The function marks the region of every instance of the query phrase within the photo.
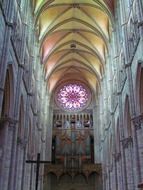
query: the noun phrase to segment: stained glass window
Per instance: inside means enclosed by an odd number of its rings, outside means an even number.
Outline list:
[[[89,101],[90,97],[90,94],[88,89],[83,84],[79,83],[69,83],[62,86],[63,87],[58,88],[56,95],[56,101],[59,106],[66,110],[72,111],[76,111],[84,109],[87,105]]]

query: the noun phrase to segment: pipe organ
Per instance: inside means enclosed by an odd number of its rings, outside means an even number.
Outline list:
[[[92,147],[94,138],[93,137],[93,115],[91,110],[87,111],[89,112],[75,113],[63,113],[56,111],[54,111],[53,118],[53,134],[52,153],[52,157],[53,163],[59,164],[63,164],[63,166],[65,170],[81,170],[83,164],[86,163],[93,163],[94,161],[94,151]]]

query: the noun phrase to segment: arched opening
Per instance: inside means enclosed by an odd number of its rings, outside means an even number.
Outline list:
[[[143,67],[141,70],[140,82],[139,91],[139,101],[140,103],[139,102],[140,108],[140,112],[142,115],[143,111]]]
[[[119,124],[119,120],[118,118],[117,122],[116,135],[115,133],[116,139],[115,138],[116,142],[116,153],[120,153],[121,148],[120,139],[120,133]]]
[[[129,98],[130,97],[126,96],[125,106],[124,117],[124,123],[125,127],[124,125],[125,133],[125,137],[131,137],[132,135],[131,121],[130,108],[129,102]]]
[[[92,136],[90,136],[90,147],[91,159],[91,163],[94,163],[94,137]]]
[[[136,81],[135,86],[136,84],[135,88],[136,90],[135,92],[136,102],[137,118],[138,119],[139,116],[139,118],[143,118],[142,117],[143,111],[143,62],[141,61],[139,61],[136,75]],[[136,131],[137,138],[138,150],[138,161],[140,165],[142,165],[142,161],[143,155],[142,157],[143,153],[142,155],[143,149],[143,141],[141,140],[143,137],[142,127],[143,125],[142,119],[141,119],[139,123],[138,120],[137,120],[137,124],[135,119],[134,121],[134,125],[138,127]],[[140,167],[138,170],[139,176],[143,177],[143,167]]]
[[[56,161],[56,137],[55,135],[52,139],[52,163],[55,163]]]
[[[18,138],[22,139],[24,136],[24,109],[23,98],[21,98],[20,109],[19,115],[18,128]]]
[[[45,190],[49,189],[54,190],[56,187],[58,183],[57,177],[55,173],[51,172],[48,173],[48,174],[44,176],[44,181],[43,190]]]
[[[143,113],[143,84],[142,86],[143,82],[143,68],[141,60],[138,64],[136,75],[135,87],[135,91],[136,105],[137,114],[139,115]]]
[[[1,113],[1,117],[4,117],[9,115],[10,103],[10,78],[8,70],[7,72],[5,82],[4,91],[3,100]]]
[[[13,96],[12,85],[11,85],[13,81],[12,80],[12,74],[11,69],[7,69],[7,71],[5,81],[4,90],[2,106],[1,114],[0,133],[0,163],[4,163],[5,162],[4,158],[5,154],[5,150],[6,146],[5,146],[7,138],[8,132],[8,126],[9,124],[7,120],[11,113],[9,112],[11,112],[11,108],[13,103],[12,98]],[[0,179],[1,179],[3,171],[2,166],[4,164],[0,164]]]

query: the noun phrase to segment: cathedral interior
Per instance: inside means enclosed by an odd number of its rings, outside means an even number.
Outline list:
[[[143,0],[0,0],[0,190],[143,190]]]

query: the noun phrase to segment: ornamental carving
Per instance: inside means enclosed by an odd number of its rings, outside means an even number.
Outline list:
[[[58,106],[59,107],[64,110],[72,112],[73,111],[80,111],[87,107],[89,104],[91,97],[90,91],[89,90],[84,84],[77,82],[74,83],[70,82],[68,83],[63,85],[59,87],[56,91],[56,95],[55,100]]]
[[[128,137],[123,139],[122,142],[124,148],[128,148],[130,144],[131,146],[133,142],[133,140],[131,136],[130,136]]]
[[[88,164],[82,165],[84,166],[80,169],[82,170],[65,170],[62,165],[58,164],[46,164],[45,167],[45,175],[48,175],[50,173],[54,173],[57,177],[58,181],[62,175],[65,174],[66,174],[70,175],[73,180],[75,176],[76,178],[76,175],[80,174],[79,173],[84,175],[87,180],[88,180],[89,176],[93,173],[95,172],[96,173],[99,175],[101,175],[102,171],[102,167],[101,164]]]
[[[137,47],[140,36],[139,37],[140,32],[139,34],[138,19],[136,13],[134,13],[134,16],[133,14],[129,21],[128,28],[128,38],[129,42],[128,46],[129,50],[129,54],[131,55],[131,59],[133,55],[134,57],[134,52],[136,51],[136,47]]]
[[[141,123],[143,123],[143,114],[140,115],[133,118],[132,119],[135,129],[137,130],[141,129]]]

